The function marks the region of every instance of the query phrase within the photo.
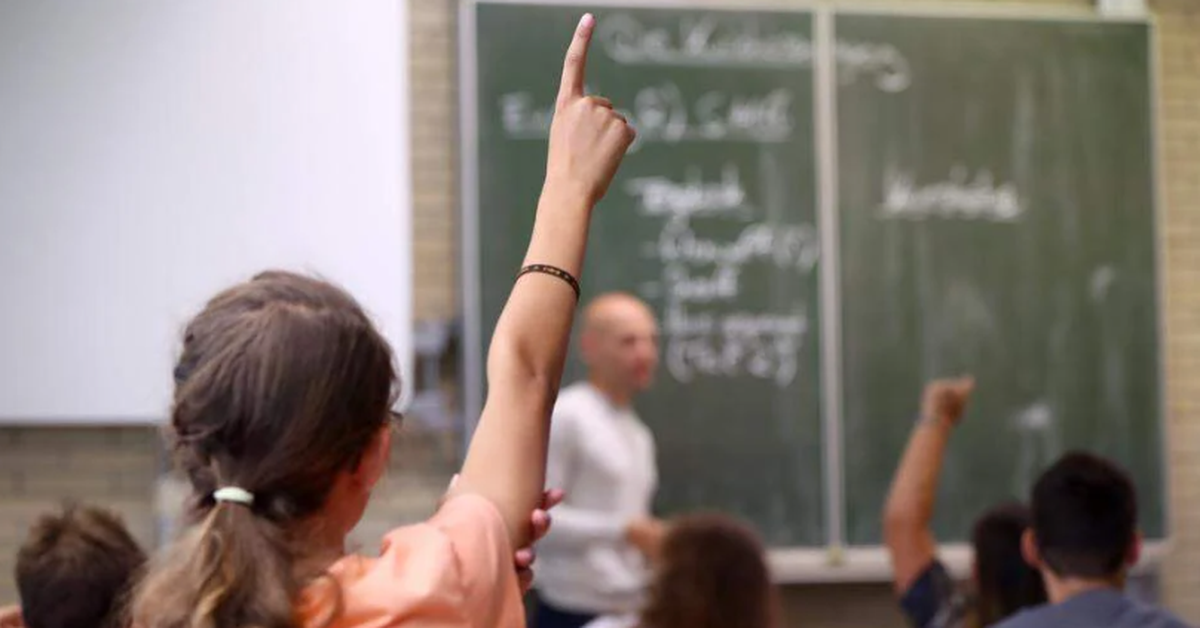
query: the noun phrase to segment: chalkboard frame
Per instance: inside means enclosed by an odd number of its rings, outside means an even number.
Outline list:
[[[731,11],[769,10],[810,13],[813,19],[815,108],[818,162],[818,204],[823,260],[820,273],[821,317],[822,430],[825,447],[826,512],[828,540],[824,547],[769,547],[770,561],[777,582],[881,582],[891,578],[891,567],[885,550],[879,546],[845,546],[845,489],[843,485],[842,386],[839,274],[839,247],[836,91],[831,45],[836,35],[833,21],[840,15],[1020,20],[1038,22],[1134,23],[1148,25],[1149,56],[1152,231],[1155,245],[1156,326],[1159,414],[1164,496],[1169,495],[1170,481],[1167,464],[1170,425],[1166,419],[1165,304],[1162,181],[1159,127],[1160,64],[1156,23],[1152,14],[1107,16],[1095,9],[1052,7],[1038,5],[966,3],[883,6],[861,3],[830,5],[804,1],[768,0],[733,5],[732,0],[699,3],[678,0],[459,0],[458,53],[459,85],[459,274],[463,341],[460,347],[460,379],[463,385],[464,438],[472,434],[482,405],[483,371],[479,266],[477,105],[476,28],[474,11],[479,5],[584,6]],[[1150,573],[1166,558],[1172,511],[1171,501],[1163,497],[1164,536],[1149,540],[1134,573]],[[970,574],[971,551],[965,542],[940,545],[938,552],[953,574],[962,578]]]

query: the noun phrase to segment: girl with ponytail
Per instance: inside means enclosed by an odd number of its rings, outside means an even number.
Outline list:
[[[460,475],[435,515],[424,523],[395,530],[385,537],[379,559],[347,554],[344,539],[364,513],[373,486],[387,467],[396,379],[390,347],[351,296],[329,283],[291,273],[267,272],[218,294],[186,328],[170,420],[170,444],[192,487],[191,526],[151,569],[135,596],[130,613],[137,628],[307,628],[364,626],[519,627],[524,621],[513,548],[528,546],[535,534],[529,515],[541,505],[549,421],[564,363],[591,212],[604,193],[634,135],[608,100],[583,95],[583,70],[594,21],[585,15],[568,50],[550,138],[547,171],[524,267],[497,324],[487,358],[488,395]]]

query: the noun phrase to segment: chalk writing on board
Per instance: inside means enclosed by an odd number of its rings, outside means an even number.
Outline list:
[[[778,68],[811,68],[815,62],[811,33],[781,30],[757,20],[719,18],[713,15],[683,18],[673,27],[649,26],[630,14],[619,13],[605,17],[598,26],[597,39],[601,47],[613,61],[625,65],[690,66],[716,68],[743,67]],[[905,91],[911,82],[911,70],[908,60],[895,46],[885,43],[863,42],[838,39],[835,48],[839,80],[842,85],[852,84],[864,77],[871,77],[878,88],[891,93]]]
[[[632,178],[624,184],[624,188],[630,195],[639,199],[639,211],[643,216],[665,217],[717,216],[722,215],[746,218],[753,209],[747,205],[747,193],[742,185],[739,171],[736,165],[728,164],[722,168],[720,179],[716,181],[705,181],[698,168],[690,168],[683,180],[674,180],[668,177],[657,176]]]
[[[744,141],[775,143],[788,141],[794,128],[793,95],[787,88],[775,88],[762,93],[752,94],[713,90],[701,94],[689,103],[675,84],[667,82],[639,89],[633,100],[632,109],[617,108],[639,132],[635,145],[645,142],[675,143],[685,141]],[[537,103],[531,93],[514,91],[500,97],[498,105],[500,120],[505,133],[511,139],[546,140],[553,115],[553,101]]]
[[[838,80],[841,85],[853,84],[862,76],[874,76],[874,84],[883,91],[893,93],[904,91],[911,84],[911,71],[908,61],[894,46],[887,44],[848,41],[839,39],[836,43],[835,50]]]
[[[689,119],[688,108],[681,90],[671,82],[639,90],[634,99],[632,112],[626,116],[639,132],[638,142],[657,140],[671,142],[680,140],[689,134]]]
[[[598,24],[597,41],[610,58],[621,64],[685,65],[715,67],[802,67],[811,65],[813,52],[810,38],[804,33],[773,30],[769,31],[759,21],[720,19],[713,15],[681,19],[676,28],[653,27],[646,25],[632,15],[620,13],[607,16]]]
[[[717,314],[709,312],[691,313],[685,306],[671,305],[666,310],[663,322],[663,331],[668,340],[666,344],[665,361],[668,372],[676,380],[685,383],[693,381],[697,376],[736,377],[745,375],[771,381],[782,388],[788,385],[795,379],[798,369],[796,354],[809,326],[806,308],[799,306],[789,313],[763,313],[733,312]]]
[[[753,262],[768,262],[779,268],[794,268],[804,273],[811,273],[819,258],[819,235],[813,226],[760,222],[752,223],[743,228],[735,239],[722,241],[701,237],[696,234],[688,220],[673,220],[667,222],[660,233],[657,246],[651,253],[665,262],[680,262],[697,265],[711,264],[737,266]]]
[[[553,104],[539,106],[535,103],[533,95],[527,92],[514,92],[502,95],[499,100],[499,108],[500,120],[506,135],[515,139],[534,139],[543,140],[549,138],[549,131],[553,117],[554,109]]]
[[[697,122],[696,131],[701,137],[714,140],[743,136],[758,140],[776,142],[786,140],[790,135],[794,125],[791,116],[792,95],[788,89],[778,88],[760,96],[746,96],[711,90],[698,98],[694,106]]]
[[[1032,485],[1041,469],[1061,453],[1061,448],[1055,418],[1049,405],[1041,400],[1019,411],[1011,419],[1013,428],[1019,433],[1019,454],[1013,486],[1017,494],[1022,494]]]
[[[742,289],[745,269],[754,264],[801,276],[813,273],[820,254],[819,235],[813,225],[755,220],[749,195],[742,185],[734,165],[723,166],[720,181],[706,181],[697,170],[686,177],[693,192],[667,177],[645,177],[628,182],[623,190],[641,201],[641,215],[664,218],[656,243],[645,243],[641,248],[642,257],[662,262],[660,280],[645,282],[638,288],[642,296],[663,304],[664,361],[669,376],[686,384],[700,377],[749,377],[770,381],[783,388],[791,384],[798,374],[797,353],[810,332],[807,308],[802,302],[770,307],[763,311],[749,311]],[[731,238],[724,229],[710,230],[698,229],[693,219],[712,225],[713,221],[745,223]],[[665,186],[664,196],[647,204],[647,186]]]
[[[725,265],[703,270],[692,270],[681,264],[667,264],[664,268],[663,277],[666,288],[666,298],[673,303],[709,303],[717,301],[733,301],[739,296],[739,278],[741,269],[735,266]]]
[[[1089,293],[1093,301],[1097,303],[1103,303],[1116,279],[1117,275],[1116,270],[1111,266],[1106,265],[1094,270],[1090,277],[1089,284]]]
[[[1011,182],[996,183],[991,172],[983,168],[970,177],[968,167],[957,165],[952,168],[947,180],[918,185],[912,175],[889,168],[885,178],[882,203],[879,208],[882,218],[920,220],[931,218],[948,218],[985,220],[1006,223],[1017,222],[1025,211],[1023,200],[1015,184]]]

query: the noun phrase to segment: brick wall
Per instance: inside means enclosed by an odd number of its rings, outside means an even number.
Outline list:
[[[165,458],[158,429],[142,427],[119,428],[0,428],[0,607],[17,600],[13,576],[16,552],[32,523],[43,513],[55,511],[67,502],[78,501],[106,506],[121,514],[134,536],[146,547],[153,547],[170,534],[186,492],[181,481],[160,472],[165,468]],[[444,490],[457,457],[456,447],[445,434],[430,433],[409,429],[395,439],[389,472],[381,483],[362,523],[349,540],[350,545],[365,552],[374,552],[383,533],[397,525],[426,518]]]
[[[1158,0],[1152,3],[1159,20],[1159,143],[1162,222],[1160,232],[1164,252],[1165,323],[1169,477],[1169,506],[1171,510],[1172,550],[1163,572],[1163,583],[1167,602],[1188,620],[1200,623],[1200,514],[1200,3],[1193,0]]]
[[[11,576],[15,563],[15,554],[29,526],[40,514],[56,509],[64,500],[80,500],[105,505],[121,513],[137,539],[148,546],[156,540],[156,520],[153,500],[160,463],[158,433],[154,428],[64,428],[44,429],[0,428],[0,606],[17,599]]]
[[[1161,67],[1159,126],[1162,189],[1166,354],[1171,519],[1174,549],[1163,570],[1162,585],[1168,603],[1193,623],[1200,618],[1200,528],[1200,0],[1150,0],[1158,19]],[[11,579],[14,551],[32,519],[67,498],[80,498],[107,504],[122,512],[140,540],[153,543],[159,523],[156,508],[160,454],[156,430],[146,428],[86,429],[0,428],[0,604],[16,599]],[[457,155],[456,0],[410,0],[411,45],[415,283],[414,306],[417,321],[451,321],[457,316]],[[355,538],[368,545],[386,527],[425,515],[446,483],[456,454],[454,439],[413,429],[397,442],[391,476],[382,486]],[[790,626],[902,626],[886,585],[789,586],[784,597]],[[1024,4],[1089,6],[1088,0],[1024,0]]]

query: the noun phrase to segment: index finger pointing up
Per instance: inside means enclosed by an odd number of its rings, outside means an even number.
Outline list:
[[[584,96],[585,69],[588,49],[595,23],[594,17],[589,13],[583,15],[577,27],[572,40],[566,53],[558,98],[558,105],[562,106],[572,99]]]

